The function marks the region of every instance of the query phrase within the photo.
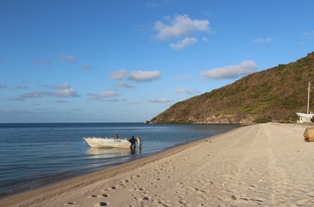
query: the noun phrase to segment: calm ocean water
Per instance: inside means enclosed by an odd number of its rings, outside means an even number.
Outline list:
[[[239,125],[148,125],[141,123],[54,123],[41,124],[0,124],[0,141],[1,145],[0,156],[0,198],[16,193],[60,181],[90,172],[106,168],[160,152],[172,147],[217,134],[239,127]],[[140,152],[137,148],[133,153],[130,149],[114,149],[90,148],[82,138],[90,136],[93,137],[113,137],[117,132],[120,138],[129,138],[132,136],[140,136],[142,140],[142,148]]]

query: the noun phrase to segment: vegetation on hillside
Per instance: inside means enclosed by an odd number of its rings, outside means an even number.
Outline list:
[[[288,64],[280,64],[277,66],[263,71],[254,73],[240,79],[231,84],[177,103],[151,120],[154,123],[239,123],[243,120],[247,119],[254,120],[265,120],[285,122],[292,122],[296,121],[296,112],[306,112],[307,100],[307,92],[308,82],[314,82],[314,51],[305,57]],[[310,99],[310,105],[314,105],[314,94]]]

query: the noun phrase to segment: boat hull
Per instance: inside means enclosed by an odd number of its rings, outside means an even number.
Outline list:
[[[295,114],[299,117],[298,123],[311,123],[312,121],[313,119],[314,121],[314,114],[298,113]]]
[[[121,139],[107,138],[103,138],[87,137],[82,138],[87,142],[88,145],[92,147],[105,148],[130,148],[130,142],[126,139]]]

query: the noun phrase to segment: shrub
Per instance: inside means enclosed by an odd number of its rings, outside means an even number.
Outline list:
[[[262,118],[258,118],[253,121],[255,123],[267,123],[273,121],[269,118],[263,117]]]

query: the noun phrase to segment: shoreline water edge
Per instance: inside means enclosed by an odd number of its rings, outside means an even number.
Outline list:
[[[5,198],[0,200],[0,206],[234,206],[314,206],[314,191],[312,174],[314,167],[313,157],[314,143],[304,142],[303,133],[307,125],[266,123],[236,128],[227,132],[181,145],[157,154],[107,169],[88,174],[42,188]]]
[[[1,161],[0,168],[0,199],[23,191],[48,185],[99,170],[111,167],[158,153],[167,149],[195,140],[226,131],[239,126],[235,125],[145,125],[141,123],[68,123],[64,124],[60,123],[49,123],[37,124],[0,124],[0,130],[1,136],[0,141],[2,148],[0,152]],[[140,135],[143,140],[143,148],[134,150],[115,148],[92,148],[82,139],[84,136],[103,137],[115,135],[118,131],[121,138],[129,138],[133,135]]]

